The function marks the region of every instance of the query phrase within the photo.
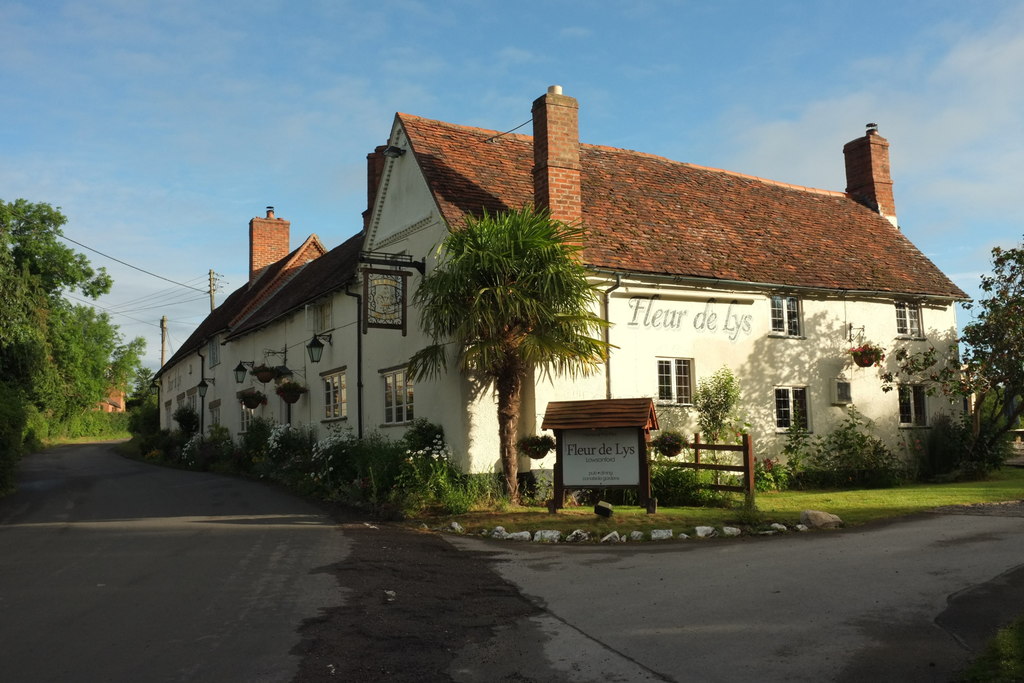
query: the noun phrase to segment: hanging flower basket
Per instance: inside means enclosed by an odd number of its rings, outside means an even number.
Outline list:
[[[238,397],[246,408],[250,409],[254,409],[266,403],[266,395],[259,391],[253,389],[249,389],[238,393]]]
[[[866,343],[848,350],[856,365],[863,368],[874,366],[878,366],[886,358],[882,347],[870,343]]]
[[[251,374],[257,378],[260,382],[265,384],[277,378],[278,374],[277,368],[263,364],[252,367]]]
[[[524,454],[533,459],[543,459],[556,445],[555,439],[549,435],[535,436],[524,437],[517,442],[517,447],[520,453]]]
[[[650,443],[652,447],[665,457],[675,457],[681,453],[686,444],[685,438],[681,433],[673,431],[661,431],[658,436],[652,439]]]
[[[308,393],[308,388],[296,382],[282,382],[276,389],[277,395],[283,399],[286,403],[293,404],[299,400],[303,394]]]

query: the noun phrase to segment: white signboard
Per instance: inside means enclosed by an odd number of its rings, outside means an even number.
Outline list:
[[[593,430],[563,430],[562,435],[562,460],[564,486],[571,487],[598,488],[608,486],[639,486],[639,448],[637,427]]]

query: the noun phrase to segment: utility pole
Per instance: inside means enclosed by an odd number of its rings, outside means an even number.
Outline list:
[[[214,311],[215,307],[215,300],[214,296],[215,290],[215,274],[213,269],[209,269],[209,285],[210,307],[210,312]]]
[[[165,366],[167,350],[167,317],[163,315],[160,321],[161,337],[161,367]]]

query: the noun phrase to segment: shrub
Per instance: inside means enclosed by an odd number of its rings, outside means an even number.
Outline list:
[[[700,380],[693,397],[693,404],[698,414],[697,418],[699,429],[705,441],[711,443],[717,442],[724,436],[740,397],[740,389],[739,382],[727,367],[722,367],[710,377]]]
[[[726,499],[718,492],[702,486],[712,483],[712,475],[707,471],[699,471],[691,468],[678,466],[671,462],[654,457],[651,461],[651,478],[652,496],[657,498],[659,505],[670,507],[683,506],[691,506],[720,505]]]
[[[765,458],[755,460],[755,490],[760,491],[769,491],[773,490],[782,491],[788,489],[791,476],[788,468],[783,465],[776,459]]]
[[[190,406],[184,405],[175,410],[172,416],[174,420],[178,423],[179,429],[185,436],[190,437],[199,431],[200,418],[196,410]]]
[[[880,439],[865,432],[870,423],[855,410],[851,408],[847,418],[835,430],[815,440],[813,453],[807,458],[806,467],[799,475],[802,483],[808,486],[832,488],[881,488],[895,486],[905,479],[906,471],[902,462]]]
[[[25,428],[27,423],[26,405],[20,394],[8,385],[0,382],[0,394],[4,395],[4,400],[0,402],[0,496],[14,489],[18,462],[22,454]]]

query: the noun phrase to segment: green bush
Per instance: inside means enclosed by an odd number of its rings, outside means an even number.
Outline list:
[[[806,487],[825,488],[882,488],[896,486],[906,478],[906,468],[899,458],[878,438],[865,432],[870,423],[851,407],[848,417],[835,430],[815,440],[812,453],[806,460],[805,468],[797,474],[801,484]]]
[[[34,405],[30,403],[25,406],[26,421],[23,440],[23,453],[29,453],[41,450],[44,446],[44,441],[50,437],[50,424],[45,415]]]
[[[777,459],[769,458],[755,459],[755,491],[784,491],[788,489],[791,477],[790,469],[780,463]]]
[[[175,410],[172,416],[173,420],[177,422],[179,429],[186,437],[190,437],[199,431],[200,421],[200,417],[195,409],[187,405],[183,405]]]
[[[652,496],[656,498],[659,505],[668,507],[718,505],[723,504],[727,498],[717,491],[704,487],[714,482],[712,472],[704,470],[700,471],[687,467],[678,466],[669,461],[656,457],[651,460],[651,478]]]
[[[0,403],[0,496],[13,490],[16,479],[17,466],[23,451],[24,435],[27,422],[26,407],[24,400],[16,389],[0,382],[0,392],[5,398]]]

